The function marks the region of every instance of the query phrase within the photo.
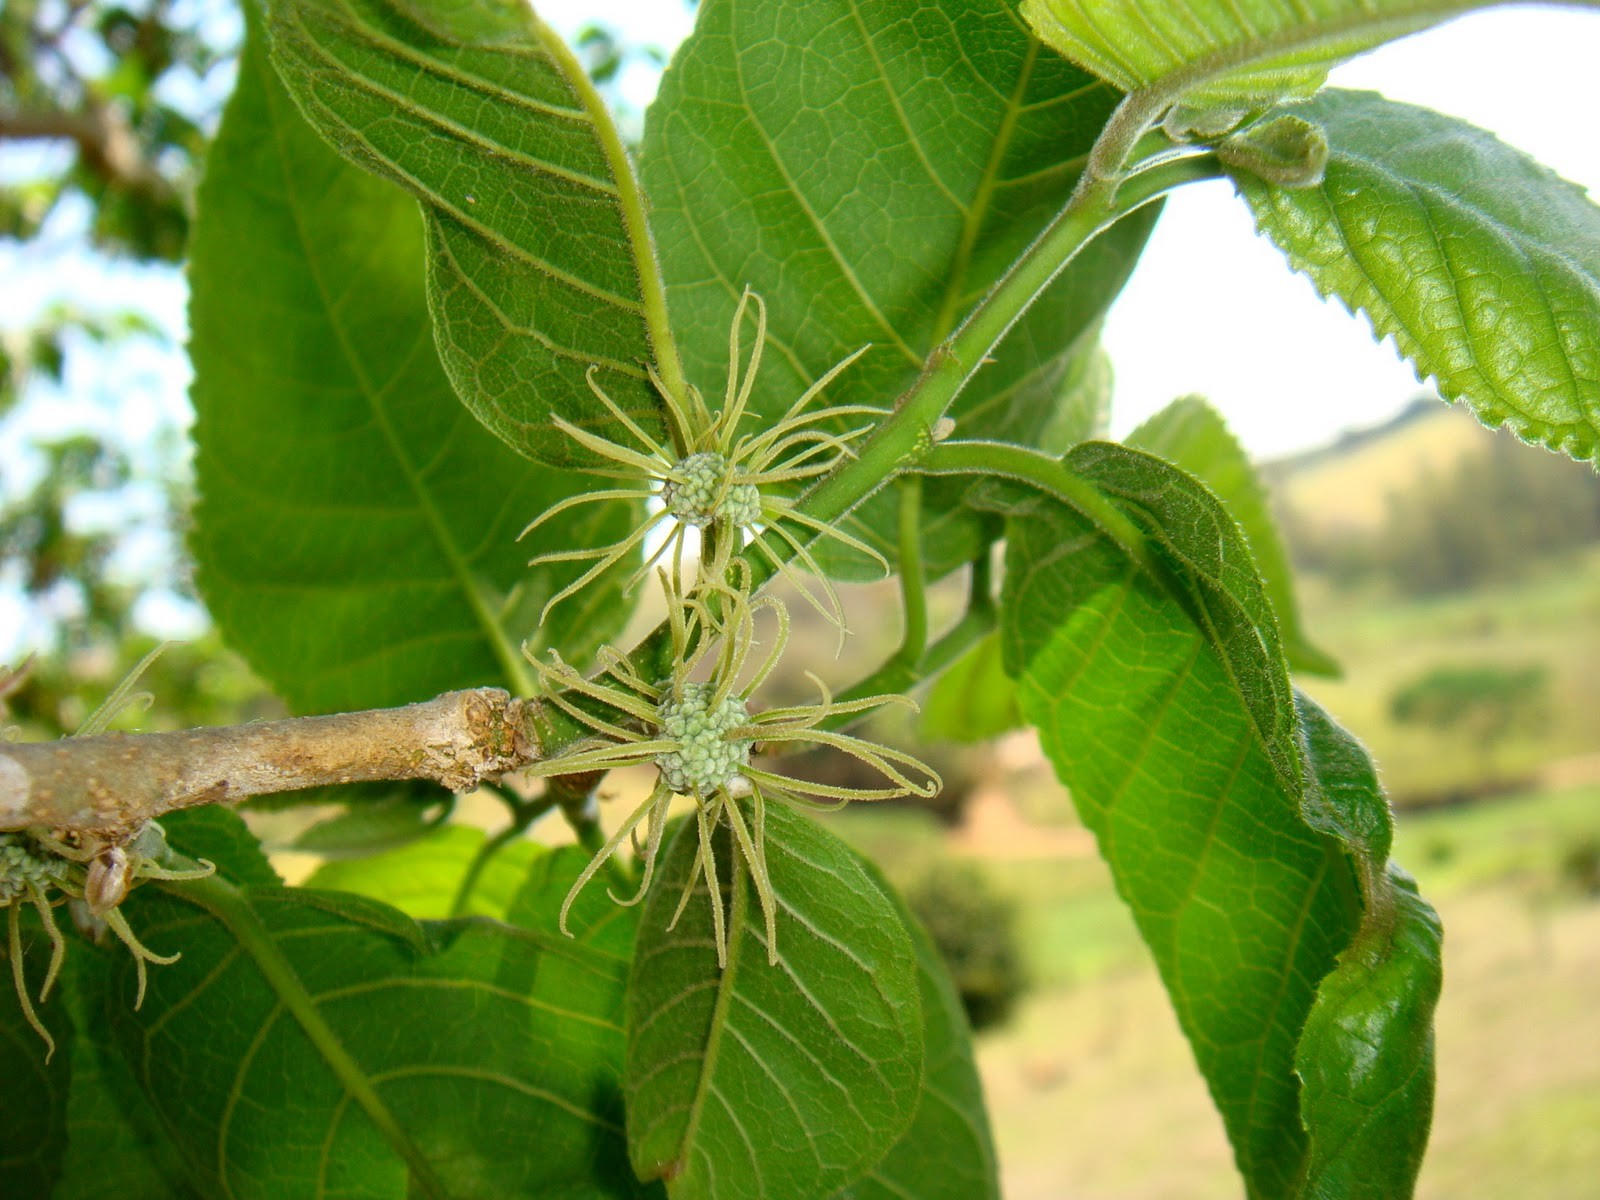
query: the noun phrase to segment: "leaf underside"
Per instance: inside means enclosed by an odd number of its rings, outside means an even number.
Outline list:
[[[1309,95],[1320,87],[1329,69],[1351,56],[1494,1],[1488,0],[1194,0],[1177,6],[1161,0],[1023,0],[1021,11],[1040,36],[1061,53],[1127,92],[1157,87],[1195,106],[1258,104],[1280,98]]]
[[[231,644],[299,711],[325,711],[410,702],[451,688],[492,684],[528,691],[518,643],[533,632],[543,600],[576,574],[571,563],[528,569],[529,556],[555,545],[614,537],[632,521],[628,505],[595,506],[519,545],[517,531],[538,513],[587,484],[575,474],[535,469],[486,432],[457,402],[435,354],[423,289],[422,235],[415,204],[393,187],[343,163],[306,124],[269,68],[253,31],[235,92],[210,155],[190,269],[199,500],[192,544],[207,605]],[[627,616],[611,581],[561,612],[540,635],[578,653],[566,637],[581,629],[588,646]]]
[[[1600,457],[1600,211],[1580,189],[1492,136],[1455,118],[1390,101],[1374,93],[1330,90],[1296,111],[1324,126],[1332,147],[1324,181],[1313,189],[1275,189],[1242,174],[1235,180],[1261,227],[1320,291],[1369,316],[1379,336],[1392,336],[1422,377],[1433,376],[1446,400],[1465,400],[1485,425],[1506,425],[1521,438],[1586,461]]]
[[[646,365],[675,361],[641,199],[621,140],[572,52],[525,5],[476,6],[378,0],[271,0],[274,59],[309,120],[350,160],[404,188],[421,202],[427,227],[430,301],[445,369],[464,402],[488,427],[529,458],[559,466],[594,461],[549,422],[551,412],[625,440],[627,436],[589,391],[584,376],[595,365],[598,382],[621,407],[660,433],[659,398],[646,378]]]

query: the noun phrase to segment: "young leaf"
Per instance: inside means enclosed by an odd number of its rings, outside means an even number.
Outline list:
[[[847,848],[819,825],[778,802],[766,806],[766,856],[777,907],[777,964],[770,964],[760,908],[742,858],[719,836],[718,867],[732,890],[727,923],[728,969],[718,970],[709,899],[697,874],[697,833],[693,821],[680,824],[661,856],[644,911],[627,994],[628,1045],[624,1073],[630,1155],[640,1177],[664,1179],[674,1200],[825,1196],[861,1177],[905,1133],[918,1107],[923,1065],[922,1011],[912,943],[891,902]],[[696,890],[673,929],[667,928],[684,887],[692,881]]]
[[[1282,97],[1309,95],[1321,86],[1328,70],[1342,60],[1494,1],[1488,0],[1198,0],[1178,6],[1159,0],[1023,0],[1021,12],[1041,38],[1061,53],[1127,92],[1156,87],[1194,106],[1253,106]]]
[[[479,920],[418,925],[388,907],[341,894],[265,888],[242,891],[209,880],[184,886],[184,895],[206,907],[141,889],[129,918],[150,945],[183,949],[179,962],[152,972],[144,1007],[133,1009],[131,969],[123,968],[111,1013],[113,1033],[145,1096],[209,1195],[357,1196],[379,1200],[476,1196],[600,1198],[651,1195],[627,1170],[618,1079],[623,1040],[616,1018],[626,965],[587,948]],[[558,994],[545,984],[542,968],[552,957],[573,961],[594,976],[598,986],[583,995]]]
[[[1321,186],[1293,191],[1273,188],[1246,174],[1235,179],[1261,227],[1322,292],[1368,314],[1379,337],[1391,335],[1422,376],[1433,376],[1446,400],[1464,399],[1487,426],[1507,425],[1520,437],[1585,461],[1600,458],[1600,211],[1579,188],[1494,137],[1459,120],[1366,93],[1334,90],[1295,111],[1322,124],[1331,144],[1331,156]]]
[[[524,455],[554,465],[574,464],[575,444],[549,422],[552,411],[591,429],[616,424],[584,381],[591,366],[599,366],[597,381],[623,409],[659,432],[659,398],[647,379],[645,365],[654,364],[671,393],[681,392],[682,382],[641,195],[621,139],[586,74],[565,44],[522,3],[475,5],[442,0],[269,0],[275,62],[311,123],[350,160],[412,192],[422,203],[428,233],[430,306],[437,322],[440,353],[456,391],[478,418]]]
[[[201,191],[191,273],[199,505],[192,542],[201,590],[228,640],[300,711],[323,711],[402,703],[462,685],[497,684],[529,692],[519,648],[545,598],[576,575],[571,564],[526,568],[529,557],[554,543],[515,542],[518,530],[532,517],[586,483],[559,471],[537,471],[483,430],[457,402],[434,353],[423,292],[421,232],[414,205],[394,188],[342,163],[305,123],[269,68],[253,30]],[[597,589],[592,614],[563,611],[544,635],[558,641],[570,627],[597,638],[626,611],[614,592]],[[596,505],[589,521],[544,535],[577,545],[617,536],[629,514]]]
[[[1305,1162],[1307,1137],[1301,1125],[1294,1053],[1318,983],[1350,941],[1360,913],[1353,872],[1334,843],[1306,826],[1293,782],[1302,770],[1293,709],[1279,653],[1269,649],[1271,610],[1244,594],[1235,609],[1267,621],[1268,631],[1236,623],[1231,639],[1219,638],[1189,599],[1138,567],[1100,528],[1063,504],[1041,502],[1008,523],[1008,569],[1002,611],[1003,645],[1025,717],[1039,728],[1044,748],[1099,845],[1152,953],[1228,1131],[1250,1196],[1275,1200],[1292,1194]],[[1241,533],[1168,486],[1179,473],[1157,460],[1122,451],[1132,481],[1143,473],[1151,496],[1169,490],[1163,525],[1167,540],[1194,561],[1221,554],[1253,573]]]
[[[1017,20],[1010,0],[939,0],[910,9],[876,0],[706,0],[647,117],[641,164],[686,369],[707,393],[719,393],[727,367],[729,321],[746,284],[765,296],[769,317],[767,348],[751,405],[769,417],[783,413],[814,379],[867,343],[872,348],[827,388],[828,403],[888,406],[918,375],[929,354],[1068,200],[1095,135],[1116,101],[1111,91],[1040,47]],[[1150,208],[1091,243],[1023,318],[957,402],[958,427],[989,437],[1035,443],[1055,418],[1077,338],[1099,318],[1126,278],[1156,216]],[[927,568],[935,576],[970,560],[991,536],[980,519],[959,509],[963,486],[939,480],[925,488]],[[894,560],[896,505],[884,495],[859,508],[847,527]]]
[[[1291,668],[1317,674],[1338,674],[1337,663],[1307,640],[1298,609],[1288,557],[1281,542],[1267,495],[1246,454],[1227,428],[1222,418],[1202,397],[1192,396],[1178,399],[1135,429],[1126,440],[1128,444],[1162,457],[1202,481],[1224,504],[1243,530],[1275,610],[1283,638],[1285,655]]]
[[[865,1177],[836,1194],[834,1200],[955,1200],[998,1200],[998,1167],[966,1015],[959,995],[936,945],[905,903],[869,861],[857,859],[894,903],[915,949],[923,1012],[925,1064],[921,1099],[913,1123],[900,1140]]]
[[[1305,803],[1308,822],[1341,838],[1354,858],[1362,885],[1364,913],[1354,940],[1319,987],[1296,1053],[1296,1068],[1304,1084],[1301,1112],[1312,1142],[1302,1194],[1308,1200],[1387,1200],[1412,1194],[1427,1141],[1434,1094],[1434,1013],[1441,987],[1441,932],[1437,914],[1418,894],[1414,882],[1387,859],[1393,824],[1376,772],[1364,749],[1306,696],[1299,697],[1300,711],[1314,783]]]

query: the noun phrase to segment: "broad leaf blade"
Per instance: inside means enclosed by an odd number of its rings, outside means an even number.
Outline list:
[[[1315,787],[1305,801],[1308,821],[1341,837],[1355,861],[1362,884],[1364,911],[1360,930],[1319,988],[1296,1054],[1296,1068],[1305,1085],[1301,1108],[1311,1142],[1303,1196],[1311,1200],[1389,1200],[1412,1195],[1428,1137],[1435,1087],[1433,1018],[1441,987],[1441,931],[1437,913],[1418,895],[1414,881],[1387,859],[1393,824],[1374,768],[1362,746],[1303,695],[1299,703]]]
[[[1168,460],[1203,482],[1224,504],[1243,530],[1277,616],[1288,662],[1293,669],[1322,674],[1338,674],[1337,663],[1307,640],[1294,591],[1292,573],[1265,491],[1247,455],[1226,427],[1222,418],[1201,396],[1182,397],[1146,421],[1128,436],[1127,443]]]
[[[1585,461],[1600,457],[1600,209],[1577,187],[1490,135],[1456,119],[1385,99],[1374,93],[1330,91],[1296,111],[1324,125],[1332,150],[1322,185],[1293,191],[1273,188],[1243,174],[1235,180],[1262,228],[1321,291],[1370,316],[1378,336],[1392,335],[1422,377],[1433,376],[1446,400],[1464,399],[1487,426],[1507,425],[1520,437]]]
[[[666,928],[696,861],[697,833],[693,822],[681,822],[663,852],[643,916],[628,991],[628,1046],[625,1070],[629,1148],[640,1176],[665,1179],[675,1200],[702,1200],[729,1195],[770,1200],[830,1194],[865,1173],[906,1131],[919,1103],[923,1055],[920,994],[911,942],[891,902],[847,848],[814,822],[774,802],[766,807],[767,858],[777,905],[777,965],[771,965],[754,888],[723,837],[718,858],[723,879],[732,875],[727,972],[719,972],[708,897],[701,881],[674,929]]]
[[[1196,0],[1178,6],[1159,0],[1023,0],[1021,12],[1041,37],[1061,53],[1127,92],[1158,87],[1195,105],[1252,105],[1282,97],[1309,95],[1321,86],[1328,70],[1342,60],[1494,0]]]
[[[837,1194],[835,1200],[901,1200],[909,1195],[921,1200],[993,1200],[999,1196],[998,1167],[966,1015],[959,995],[934,941],[874,866],[860,860],[893,902],[915,948],[923,1017],[925,1064],[921,1099],[910,1129],[866,1177]]]
[[[641,163],[686,370],[708,395],[720,392],[726,377],[729,323],[746,284],[765,297],[769,313],[767,348],[751,405],[769,417],[784,412],[812,381],[868,342],[872,348],[827,389],[827,402],[888,406],[919,374],[925,359],[1066,201],[1115,96],[1032,40],[1006,0],[939,0],[910,9],[887,0],[706,0],[648,115]],[[1071,390],[1073,353],[1123,284],[1156,215],[1143,210],[1090,245],[1023,318],[959,399],[954,415],[964,431],[1033,444],[1052,437],[1063,393]],[[936,575],[970,559],[991,536],[982,521],[959,510],[963,486],[938,480],[925,489],[928,568]],[[849,528],[894,559],[894,499],[885,495],[858,509]]]
[[[133,1010],[131,970],[122,969],[112,1029],[151,1105],[211,1194],[408,1199],[416,1196],[615,1197],[651,1194],[627,1171],[618,1083],[623,1034],[617,1017],[626,965],[592,950],[476,920],[419,926],[391,908],[336,893],[273,889],[218,893],[206,886],[207,911],[167,896],[138,896],[131,919],[148,945],[184,951],[179,963],[152,971],[145,1005]],[[550,955],[577,962],[601,984],[578,997],[552,993],[540,972]]]
[[[518,648],[544,599],[576,574],[572,565],[527,570],[528,557],[555,544],[591,544],[617,535],[629,513],[607,509],[518,545],[521,525],[585,484],[563,472],[535,470],[486,432],[459,405],[434,353],[423,289],[421,231],[414,204],[394,188],[344,164],[305,123],[269,68],[253,30],[201,191],[191,270],[199,502],[192,542],[201,590],[228,640],[300,711],[319,711],[404,703],[461,685],[498,684],[525,694],[529,689]],[[626,612],[614,593],[600,587],[592,614],[562,612],[543,636],[557,643],[571,627],[594,637]]]
[[[1294,1054],[1317,985],[1354,933],[1360,910],[1353,871],[1336,845],[1304,824],[1293,784],[1300,761],[1292,701],[1279,690],[1283,661],[1238,628],[1232,656],[1184,598],[1139,569],[1100,529],[1064,505],[1043,502],[1008,524],[1008,566],[1002,630],[1008,668],[1017,680],[1020,704],[1092,832],[1150,948],[1229,1134],[1251,1197],[1292,1196],[1304,1165],[1308,1139],[1301,1125]],[[1224,549],[1250,563],[1236,525],[1219,526],[1205,507],[1189,507],[1177,491],[1164,517],[1167,538],[1198,562]],[[1144,459],[1149,492],[1178,473],[1155,460]],[[1136,454],[1121,450],[1125,494],[1137,491]],[[1257,600],[1244,596],[1239,612],[1260,612]]]
[[[524,455],[556,465],[586,461],[574,444],[548,421],[552,410],[581,425],[615,425],[585,382],[589,368],[598,366],[598,382],[623,408],[656,427],[659,401],[644,368],[654,362],[671,388],[682,386],[641,197],[619,135],[588,79],[566,45],[524,4],[477,6],[438,0],[271,0],[275,61],[311,122],[349,159],[405,188],[421,201],[429,233],[429,295],[444,365],[461,398],[483,422]]]

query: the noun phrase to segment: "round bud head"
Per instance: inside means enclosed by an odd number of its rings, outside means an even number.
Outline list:
[[[0,834],[0,906],[4,906],[27,894],[29,882],[42,889],[56,883],[61,864],[53,857],[39,851],[21,834]]]
[[[719,517],[718,500],[723,499],[731,466],[721,453],[707,451],[694,453],[678,461],[673,468],[673,476],[662,486],[661,497],[666,508],[679,522],[697,528],[704,528]]]
[[[729,738],[730,733],[749,724],[749,712],[743,699],[731,694],[715,705],[715,688],[710,683],[690,683],[683,685],[681,699],[675,699],[670,691],[658,708],[663,737],[679,743],[679,749],[661,755],[656,762],[669,786],[677,794],[703,796],[729,784],[748,766],[753,741]]]

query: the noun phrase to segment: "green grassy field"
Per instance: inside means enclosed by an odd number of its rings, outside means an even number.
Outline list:
[[[1422,601],[1333,593],[1310,578],[1300,583],[1307,623],[1313,639],[1342,663],[1342,680],[1303,678],[1296,681],[1369,745],[1382,769],[1386,786],[1397,805],[1479,787],[1486,779],[1530,781],[1564,760],[1600,755],[1600,547],[1547,563],[1520,582]],[[1543,667],[1549,689],[1536,730],[1514,734],[1488,758],[1467,736],[1398,725],[1387,708],[1396,689],[1435,666],[1477,664]],[[1578,778],[1600,778],[1600,760],[1588,765],[1572,764]]]

